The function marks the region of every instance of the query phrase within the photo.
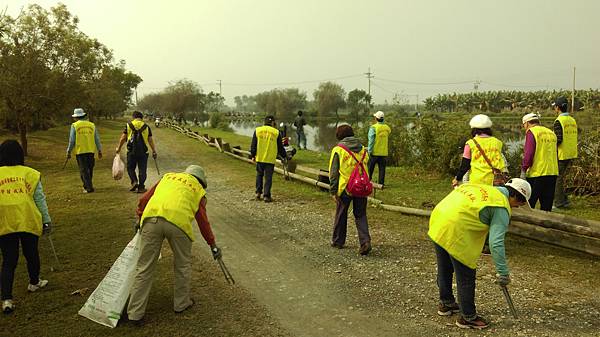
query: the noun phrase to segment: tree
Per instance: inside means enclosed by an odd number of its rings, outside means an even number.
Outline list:
[[[370,106],[371,97],[366,91],[359,89],[354,89],[348,93],[347,102],[347,106],[350,110],[350,113],[358,120],[360,113],[367,114],[369,110]]]
[[[284,89],[275,89],[257,94],[255,97],[255,101],[258,108],[269,114],[276,116],[277,118],[286,119],[292,118],[295,111],[299,109],[303,109],[306,105],[306,93],[300,91],[296,88],[288,88]]]
[[[329,115],[334,112],[337,118],[339,118],[338,110],[346,105],[345,98],[345,92],[341,85],[331,82],[324,82],[319,85],[318,89],[315,90],[313,94],[317,109],[318,115],[321,117],[325,117]]]

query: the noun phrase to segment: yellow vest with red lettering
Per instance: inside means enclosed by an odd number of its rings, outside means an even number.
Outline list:
[[[535,153],[532,166],[527,170],[526,175],[528,177],[534,177],[558,175],[558,165],[557,142],[557,138],[553,131],[545,127],[537,125],[529,129],[534,136],[536,143]]]
[[[19,232],[25,232],[40,236],[42,232],[42,216],[33,199],[34,192],[40,180],[40,172],[34,169],[24,166],[19,165],[15,166],[0,166],[0,236],[7,234]]]
[[[372,155],[377,156],[388,156],[388,144],[389,134],[391,133],[391,129],[388,125],[380,123],[376,123],[372,125],[375,131],[375,138],[373,147],[373,151]]]
[[[469,182],[479,184],[493,185],[494,175],[491,168],[487,163],[472,138],[465,143],[470,146],[471,156]],[[501,170],[505,170],[505,164],[501,154],[503,145],[501,141],[494,137],[480,137],[476,136],[476,140],[483,150],[485,154],[495,168]]]
[[[471,269],[476,269],[476,265],[489,231],[489,225],[480,222],[479,213],[485,207],[504,207],[511,215],[511,208],[507,197],[495,187],[487,185],[466,183],[459,186],[444,198],[433,210],[430,218],[428,236],[437,244],[443,248],[454,258]]]
[[[339,163],[339,175],[338,188],[337,195],[340,196],[345,189],[348,183],[350,176],[356,165],[357,161],[344,149],[339,146],[335,146],[332,150],[329,163],[329,169],[331,172],[331,166],[333,162],[334,155],[338,153]],[[363,161],[363,165],[366,169],[369,158],[369,153],[368,155],[367,150],[364,146],[359,153],[353,153],[357,160],[361,160],[363,153],[365,156]]]
[[[96,153],[95,134],[95,124],[87,120],[79,120],[71,124],[75,129],[75,154],[92,153]]]
[[[141,134],[147,149],[150,149],[150,146],[148,140],[149,135],[149,131],[148,126]],[[131,121],[131,122],[136,129],[137,130],[139,130],[146,124],[143,120],[139,119],[135,119]],[[130,127],[128,122],[126,125],[127,131],[127,140],[128,142],[131,138],[133,134],[133,129],[132,131]]]
[[[558,116],[557,120],[559,121],[562,127],[563,133],[563,139],[560,145],[558,145],[558,159],[563,160],[574,159],[578,157],[578,147],[577,149],[578,141],[578,133],[577,124],[574,118],[570,116]]]
[[[267,125],[265,125],[260,127],[256,128],[255,132],[257,140],[257,147],[256,160],[257,162],[275,164],[278,151],[278,146],[277,141],[279,133],[277,129]]]
[[[177,226],[189,237],[191,241],[194,241],[192,223],[199,208],[200,200],[204,197],[206,193],[203,187],[193,175],[186,173],[167,173],[159,182],[151,198],[145,208],[140,221],[142,227],[146,218],[155,217],[163,218]]]

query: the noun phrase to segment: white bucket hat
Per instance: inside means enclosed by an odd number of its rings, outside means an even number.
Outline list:
[[[522,122],[523,124],[530,121],[534,120],[538,120],[540,119],[540,115],[536,113],[529,113],[522,117]]]
[[[86,114],[82,108],[78,108],[74,109],[72,117],[76,118],[83,117],[86,115]]]
[[[377,111],[373,116],[378,119],[383,119],[384,117],[384,112],[382,111]]]

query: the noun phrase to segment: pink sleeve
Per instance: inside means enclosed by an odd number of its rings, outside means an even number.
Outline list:
[[[463,154],[463,158],[470,159],[471,159],[471,150],[469,145],[467,144],[465,144]]]

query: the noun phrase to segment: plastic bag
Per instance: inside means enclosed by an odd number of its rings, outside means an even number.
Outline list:
[[[113,162],[112,171],[112,175],[113,179],[118,180],[122,179],[124,172],[125,165],[121,158],[119,154],[116,154],[114,159]]]
[[[117,325],[129,296],[135,273],[136,266],[140,255],[140,246],[141,236],[138,232],[126,247],[97,287],[80,310],[78,314],[100,324],[113,328]]]

